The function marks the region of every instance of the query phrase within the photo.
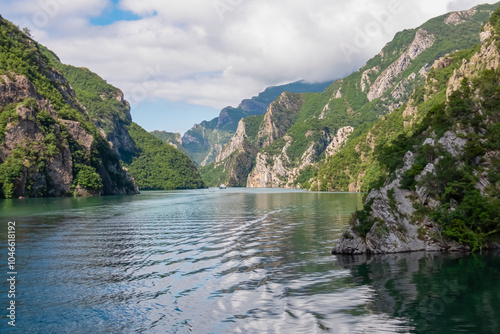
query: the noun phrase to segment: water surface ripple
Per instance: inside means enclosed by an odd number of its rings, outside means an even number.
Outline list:
[[[426,318],[424,313],[416,311],[423,297],[415,280],[429,274],[429,270],[420,268],[419,264],[427,260],[429,268],[457,259],[425,255],[377,258],[335,257],[328,253],[354,210],[361,205],[361,194],[310,193],[299,191],[232,189],[209,189],[196,191],[149,192],[136,196],[89,199],[51,199],[3,202],[2,220],[16,219],[21,230],[18,235],[19,279],[18,329],[26,333],[343,333],[415,332],[437,322]],[[459,330],[469,326],[486,332],[499,324],[494,321],[480,329],[463,316],[457,323]],[[499,297],[498,283],[492,284],[482,302]],[[455,306],[464,291],[457,288],[452,292]],[[451,277],[443,277],[440,282],[462,286]],[[443,314],[451,307],[443,302]],[[497,256],[489,256],[490,260],[498,264]],[[376,275],[382,268],[384,275]]]

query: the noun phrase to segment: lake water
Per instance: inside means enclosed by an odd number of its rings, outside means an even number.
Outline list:
[[[453,255],[417,253],[380,256],[331,256],[330,250],[347,224],[350,214],[361,206],[362,194],[323,193],[270,189],[206,189],[193,191],[149,192],[134,196],[90,198],[33,199],[0,201],[1,244],[6,245],[8,221],[16,220],[16,332],[25,333],[402,333],[410,332],[435,333],[500,333],[500,257],[498,252],[470,255]],[[7,324],[7,246],[3,246],[0,258],[2,332],[13,331]]]

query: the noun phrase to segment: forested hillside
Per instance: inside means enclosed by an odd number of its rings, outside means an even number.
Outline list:
[[[105,194],[129,194],[136,193],[137,189],[130,176],[122,167],[118,158],[89,115],[76,98],[76,94],[65,78],[50,65],[50,61],[40,50],[40,46],[30,38],[29,32],[22,32],[17,27],[0,17],[0,176],[0,197],[10,198],[15,197],[65,196],[69,195],[82,196]]]
[[[103,130],[105,136],[111,143],[116,152],[134,179],[140,190],[187,189],[200,188],[205,186],[195,166],[187,156],[175,148],[152,135],[133,122],[130,113],[130,105],[124,98],[123,93],[118,89],[110,85],[96,74],[85,68],[79,68],[62,64],[55,54],[44,48],[45,53],[55,67],[62,72],[75,91],[77,97],[95,121],[97,126]]]

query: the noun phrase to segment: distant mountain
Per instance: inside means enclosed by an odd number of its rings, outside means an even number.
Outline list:
[[[155,130],[149,133],[151,133],[151,134],[166,143],[167,143],[172,146],[184,153],[187,154],[186,150],[183,148],[182,143],[182,138],[180,134],[181,133],[175,133],[164,131]]]
[[[320,83],[308,83],[304,81],[299,81],[292,83],[279,86],[267,87],[264,92],[261,92],[258,96],[243,100],[237,108],[229,107],[224,108],[217,117],[209,121],[204,121],[199,124],[195,124],[190,130],[186,132],[182,138],[182,142],[183,146],[193,160],[199,165],[204,166],[213,162],[224,146],[230,139],[237,129],[238,123],[242,118],[254,115],[260,115],[265,113],[269,105],[283,92],[303,93],[308,92],[321,92],[332,83],[332,81]]]
[[[123,93],[87,69],[74,67],[62,64],[54,53],[34,41],[31,36],[0,16],[0,197],[85,196],[138,193],[138,186],[143,189],[199,188],[204,186],[196,168],[189,158],[174,148],[159,141],[149,145],[151,139],[158,140],[132,123],[129,104],[123,98]]]
[[[411,95],[425,83],[434,66],[446,66],[447,60],[438,61],[443,57],[458,50],[469,48],[480,42],[479,35],[483,26],[498,5],[479,5],[467,11],[450,13],[430,20],[419,27],[397,33],[392,41],[385,46],[380,53],[367,62],[360,70],[343,79],[335,81],[322,93],[295,94],[284,92],[270,105],[264,115],[245,118],[241,120],[234,135],[217,156],[214,163],[202,168],[202,176],[209,185],[220,183],[252,187],[274,187],[305,188],[315,190],[368,191],[375,180],[388,172],[375,165],[370,165],[373,150],[383,137],[378,135],[386,129],[374,130],[368,138],[361,137],[378,120],[406,105]]]

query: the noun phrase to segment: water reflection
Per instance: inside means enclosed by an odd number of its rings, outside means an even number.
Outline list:
[[[498,301],[500,297],[500,252],[490,252],[483,254],[449,254],[417,252],[419,253],[365,256],[337,256],[338,263],[349,270],[356,284],[362,286],[367,286],[374,290],[374,298],[365,305],[367,309],[375,313],[384,313],[394,318],[405,319],[412,332],[433,333],[456,332],[481,333],[500,333],[500,311],[498,307]]]

